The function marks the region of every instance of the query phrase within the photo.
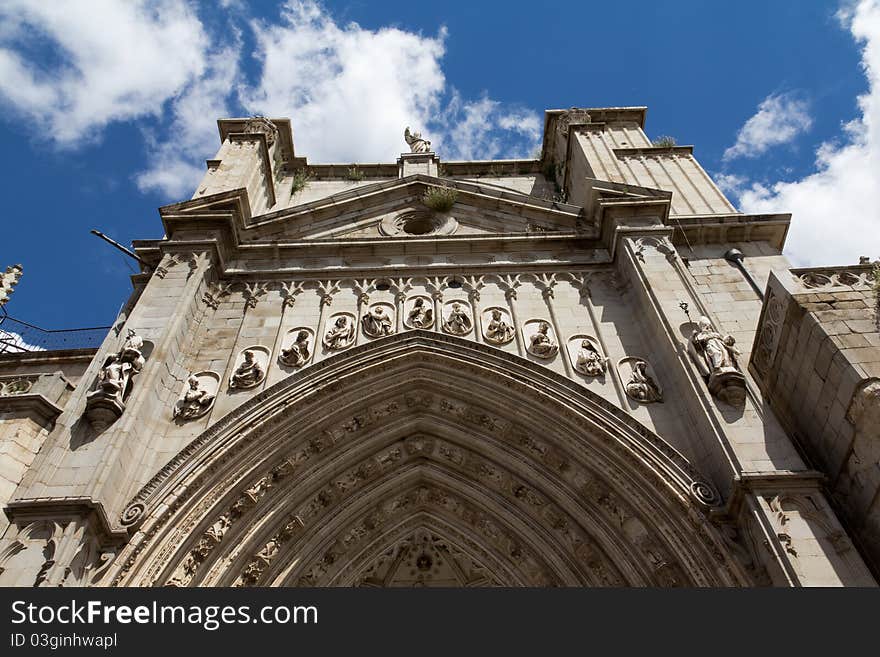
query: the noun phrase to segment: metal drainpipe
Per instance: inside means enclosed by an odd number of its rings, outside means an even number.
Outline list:
[[[727,251],[724,255],[724,258],[729,262],[735,265],[750,284],[753,289],[762,301],[764,300],[764,294],[751,275],[745,268],[742,263],[745,256],[739,249],[733,248]]]

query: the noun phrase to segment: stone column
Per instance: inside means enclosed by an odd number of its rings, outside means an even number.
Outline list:
[[[521,357],[525,357],[525,350],[522,337],[522,328],[519,322],[516,307],[517,292],[515,285],[509,285],[505,291],[505,298],[508,303],[512,319],[515,329],[515,337],[518,353]]]

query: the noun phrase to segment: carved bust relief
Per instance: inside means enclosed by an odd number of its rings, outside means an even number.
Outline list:
[[[173,418],[184,421],[200,418],[207,414],[213,406],[220,385],[220,375],[209,370],[192,374],[188,378],[181,395],[175,404],[172,414]]]
[[[322,340],[325,347],[329,350],[340,350],[348,348],[354,343],[355,337],[355,317],[350,313],[336,313],[328,319],[327,326]]]
[[[483,332],[485,340],[490,344],[501,345],[508,344],[514,339],[516,330],[508,311],[500,307],[491,307],[483,311],[482,318]]]
[[[434,324],[434,314],[433,303],[431,299],[425,296],[415,296],[408,298],[404,306],[404,324],[407,328],[414,329],[430,329]]]
[[[646,360],[635,357],[627,357],[619,361],[618,370],[626,392],[629,397],[641,403],[663,402],[662,390],[657,383],[656,378],[650,365]]]
[[[533,356],[543,359],[552,359],[558,352],[559,346],[554,332],[549,322],[542,319],[533,319],[527,321],[523,327],[523,335],[527,352]]]
[[[269,358],[269,350],[262,346],[253,346],[241,351],[235,362],[235,365],[229,380],[229,388],[242,390],[252,388],[258,385],[265,379]]]
[[[577,335],[570,338],[568,344],[569,357],[576,372],[588,377],[601,377],[606,373],[607,365],[607,359],[603,354],[597,339],[587,335]]]
[[[471,332],[473,326],[473,322],[471,318],[470,305],[464,301],[448,301],[444,307],[445,313],[443,319],[443,330],[448,333],[461,336],[466,335]]]
[[[288,331],[282,343],[282,346],[278,356],[278,361],[285,366],[298,368],[303,366],[308,363],[311,358],[313,351],[314,332],[310,329],[306,327],[299,327]]]
[[[381,337],[393,334],[395,331],[395,316],[394,307],[389,303],[380,302],[372,305],[366,310],[361,319],[361,323],[364,334],[373,338]]]

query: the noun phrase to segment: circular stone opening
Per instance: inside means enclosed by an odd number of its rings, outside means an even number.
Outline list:
[[[403,232],[412,235],[425,235],[431,233],[435,227],[433,220],[430,216],[419,215],[417,216],[408,217],[403,223],[402,228]]]

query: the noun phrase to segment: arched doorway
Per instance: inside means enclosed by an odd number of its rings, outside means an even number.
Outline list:
[[[408,331],[353,348],[292,376],[254,397],[198,437],[141,490],[122,518],[134,534],[104,582],[123,585],[486,586],[732,586],[752,583],[706,515],[718,496],[677,451],[625,413],[567,379],[517,356],[469,341],[425,331]]]

